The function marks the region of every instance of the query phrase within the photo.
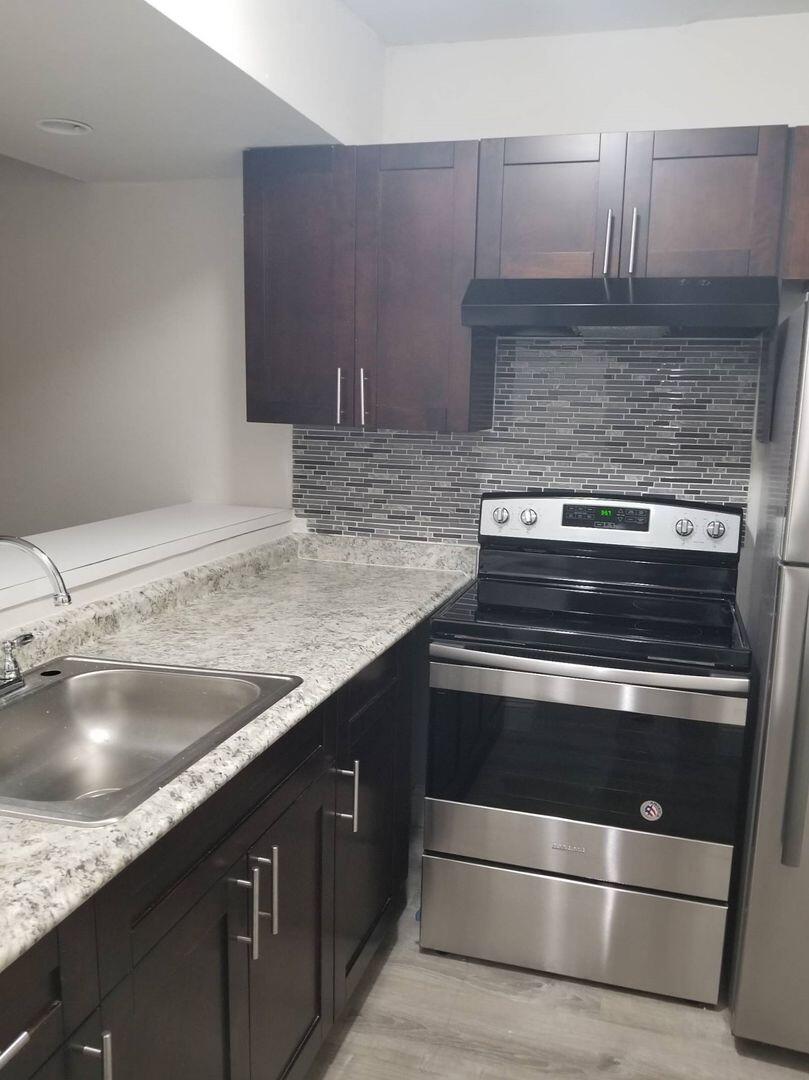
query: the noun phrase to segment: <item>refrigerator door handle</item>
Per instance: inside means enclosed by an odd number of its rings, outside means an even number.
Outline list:
[[[792,732],[792,740],[782,822],[782,865],[796,868],[800,866],[803,846],[809,796],[809,604],[804,607],[803,629],[795,628],[801,636],[800,654]]]

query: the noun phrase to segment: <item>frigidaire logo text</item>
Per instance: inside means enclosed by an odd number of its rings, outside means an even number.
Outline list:
[[[571,853],[586,854],[586,847],[560,842],[552,842],[552,847],[554,850],[563,851]]]

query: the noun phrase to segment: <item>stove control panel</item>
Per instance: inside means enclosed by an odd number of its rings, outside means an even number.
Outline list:
[[[545,541],[615,545],[643,548],[714,551],[725,554],[739,554],[741,532],[741,513],[733,509],[722,510],[696,505],[590,497],[544,495],[510,494],[485,496],[481,504],[480,532],[482,537],[534,538]]]

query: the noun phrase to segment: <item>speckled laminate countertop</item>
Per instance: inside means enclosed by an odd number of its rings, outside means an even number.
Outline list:
[[[139,661],[298,675],[303,684],[185,771],[115,825],[85,828],[0,816],[0,971],[13,961],[380,653],[386,650],[462,586],[470,578],[469,549],[452,558],[443,553],[431,561],[444,569],[423,568],[427,560],[419,552],[419,567],[377,565],[398,558],[409,560],[405,548],[366,546],[366,565],[345,561],[362,556],[355,543],[341,546],[331,539],[318,562],[317,545],[308,537],[304,543],[287,540],[250,555],[235,557],[147,587],[121,600],[127,615],[118,615],[115,603],[106,600],[95,613],[84,610],[53,620],[50,655],[41,638],[49,623],[39,624],[40,644],[28,662],[63,653]]]

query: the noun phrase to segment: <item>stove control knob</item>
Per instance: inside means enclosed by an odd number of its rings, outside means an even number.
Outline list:
[[[503,525],[508,522],[510,515],[507,507],[496,507],[493,512],[493,520],[499,525]]]
[[[677,521],[675,528],[677,534],[681,537],[688,537],[694,532],[694,524],[690,519],[682,518]]]
[[[523,524],[528,527],[533,526],[537,520],[537,514],[535,510],[531,508],[527,508],[522,510],[520,517]]]
[[[708,535],[711,539],[718,540],[724,536],[726,529],[724,523],[718,520],[715,520],[708,523],[706,530]]]

